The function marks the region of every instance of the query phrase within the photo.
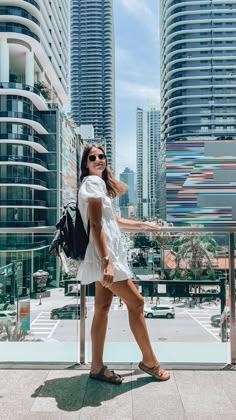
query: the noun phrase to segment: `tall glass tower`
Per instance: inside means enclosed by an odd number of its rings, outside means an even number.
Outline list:
[[[182,0],[161,0],[161,132],[162,154],[166,154],[166,215],[168,220],[177,223],[192,223],[208,221],[218,222],[236,218],[235,172],[236,168],[236,46],[236,3],[225,0],[220,2],[213,0],[187,2]],[[164,184],[161,199],[165,199]]]
[[[95,137],[99,142],[103,142],[105,146],[109,164],[114,168],[115,152],[115,129],[114,106],[114,47],[113,24],[113,4],[112,0],[92,0],[88,1],[80,0],[71,0],[71,109],[72,117],[78,125],[93,125],[94,129]]]
[[[140,107],[138,107],[136,111],[136,151],[137,153],[136,158],[137,176],[136,189],[137,211],[137,218],[151,217],[155,217],[159,216],[159,190],[159,160],[160,138],[160,111],[154,106],[149,106],[147,110]]]

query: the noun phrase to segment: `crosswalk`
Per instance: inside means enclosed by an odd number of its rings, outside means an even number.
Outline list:
[[[202,327],[217,340],[219,341],[221,340],[219,334],[219,328],[216,328],[211,325],[211,321],[210,320],[212,315],[219,313],[219,312],[214,311],[214,312],[209,309],[191,309],[186,311],[191,318],[192,318]]]
[[[57,327],[60,321],[58,320],[54,320],[50,319],[50,312],[43,311],[38,314],[38,316],[32,321],[31,326],[31,331],[33,335],[42,336],[45,338],[50,338]]]

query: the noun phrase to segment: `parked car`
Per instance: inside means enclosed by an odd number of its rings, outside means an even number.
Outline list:
[[[211,325],[215,327],[220,327],[221,323],[221,314],[217,314],[212,316],[211,317]],[[230,322],[230,315],[228,312],[227,317],[227,322]]]
[[[10,324],[8,325],[13,325],[15,324],[17,319],[17,315],[16,312],[8,311],[0,311],[0,324],[5,325]]]
[[[50,316],[51,319],[80,319],[80,306],[76,304],[69,304],[71,305],[66,305],[60,308],[56,308],[52,309]]]
[[[157,305],[159,306],[154,306],[150,308],[145,308],[144,311],[144,316],[147,318],[163,317],[168,319],[175,318],[175,308],[171,306],[163,305]]]

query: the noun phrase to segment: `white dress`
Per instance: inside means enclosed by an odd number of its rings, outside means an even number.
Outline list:
[[[121,233],[112,206],[111,200],[107,195],[107,191],[105,182],[99,176],[91,175],[84,178],[81,186],[79,190],[78,200],[78,204],[82,219],[86,230],[88,225],[88,198],[102,198],[102,227],[106,237],[106,243],[111,263],[113,268],[114,274],[113,282],[115,282],[128,279],[133,277],[128,265],[127,256],[122,243]],[[102,273],[101,258],[100,258],[95,244],[91,230],[90,231],[89,243],[86,251],[85,258],[80,264],[77,276],[77,280],[81,281],[82,284],[88,284],[102,280]]]

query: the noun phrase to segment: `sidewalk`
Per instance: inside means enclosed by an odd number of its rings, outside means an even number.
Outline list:
[[[236,420],[236,371],[171,371],[171,379],[163,383],[157,382],[132,365],[128,365],[126,370],[118,371],[125,377],[125,381],[120,386],[94,381],[88,378],[88,370],[73,369],[57,370],[0,370],[0,420],[18,420],[68,419],[85,420],[180,420],[184,419],[195,420]]]

